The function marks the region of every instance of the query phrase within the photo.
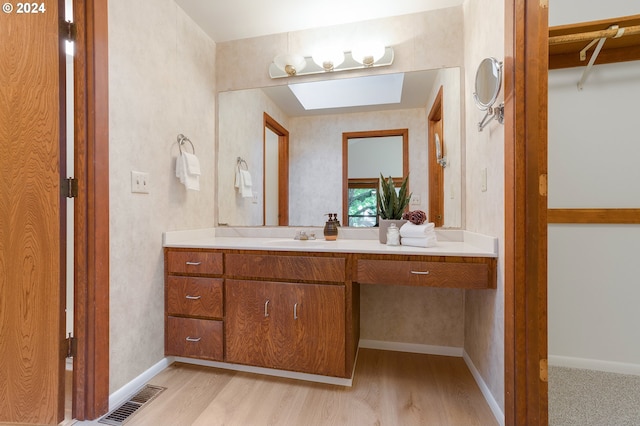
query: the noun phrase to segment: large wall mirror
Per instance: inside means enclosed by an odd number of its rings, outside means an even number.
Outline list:
[[[442,87],[443,94],[443,110],[446,120],[440,136],[447,154],[447,166],[444,172],[445,201],[443,226],[457,228],[463,226],[462,154],[464,95],[460,68],[444,68],[439,69],[394,74],[389,83],[377,81],[369,92],[388,91],[387,85],[397,85],[400,78],[401,95],[399,99],[383,104],[376,100],[365,106],[304,106],[293,93],[295,79],[290,79],[290,85],[222,92],[218,93],[218,185],[217,192],[218,224],[233,226],[253,226],[272,225],[274,221],[265,219],[265,206],[274,206],[273,202],[266,200],[274,191],[269,187],[270,173],[265,174],[265,146],[264,115],[268,114],[289,133],[288,169],[288,226],[322,226],[326,220],[325,213],[337,213],[340,218],[345,218],[343,193],[344,181],[343,134],[388,129],[407,129],[409,136],[407,150],[411,192],[418,201],[410,208],[428,211],[429,187],[429,110]],[[252,197],[243,197],[234,184],[237,157],[243,158],[251,175]],[[323,87],[325,101],[344,101],[346,91],[343,86],[337,93]],[[333,79],[347,85],[355,84],[359,78],[342,77]]]

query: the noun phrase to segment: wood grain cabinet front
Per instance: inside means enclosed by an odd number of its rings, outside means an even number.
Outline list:
[[[226,317],[225,323],[226,359],[229,362],[346,378],[345,357],[345,286],[326,284],[300,284],[284,282],[259,281],[227,279],[225,283]]]
[[[223,325],[222,321],[187,318],[169,316],[167,319],[165,350],[166,355],[180,356],[219,361],[223,361]]]
[[[357,259],[357,281],[362,284],[406,285],[413,286],[477,289],[495,288],[495,268],[488,263],[424,261],[415,260]],[[490,262],[494,259],[486,259]]]
[[[221,252],[203,251],[186,251],[173,249],[166,252],[167,271],[169,274],[184,275],[218,275],[223,273],[223,256]]]
[[[166,280],[167,301],[166,306],[167,314],[174,316],[185,316],[223,319],[223,279],[219,278],[188,277],[182,276],[175,276],[169,275]]]

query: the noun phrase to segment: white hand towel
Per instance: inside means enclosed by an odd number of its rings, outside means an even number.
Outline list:
[[[188,189],[199,191],[200,189],[199,181],[200,171],[200,166],[198,158],[195,155],[183,152],[176,158],[176,177],[178,177],[181,183],[185,185],[186,189]]]
[[[201,173],[199,159],[193,154],[191,154],[186,152],[182,154],[185,158],[186,162],[186,169],[188,174],[191,175],[195,175],[199,176]]]
[[[437,240],[436,235],[428,237],[401,237],[401,245],[408,246],[423,247],[427,248],[428,247],[433,247],[437,245]]]
[[[430,236],[430,234],[434,232],[435,227],[435,223],[427,223],[419,225],[414,224],[410,222],[407,222],[401,226],[400,231],[400,236],[404,238],[405,237],[415,237],[417,238]]]
[[[250,172],[247,170],[240,170],[240,186],[239,190],[243,198],[249,198],[253,197],[252,184],[252,180]]]

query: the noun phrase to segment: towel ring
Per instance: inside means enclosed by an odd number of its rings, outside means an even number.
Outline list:
[[[195,148],[193,143],[186,137],[182,134],[177,135],[177,140],[180,153],[182,156],[182,147],[186,141],[187,142],[191,145],[191,146],[193,154],[195,155]]]
[[[244,170],[248,170],[248,166],[245,160],[240,157],[237,157],[237,167]],[[243,167],[244,164],[244,169]]]

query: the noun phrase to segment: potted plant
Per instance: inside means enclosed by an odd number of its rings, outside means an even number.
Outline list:
[[[386,237],[388,226],[394,222],[399,229],[406,221],[401,218],[411,199],[411,193],[407,193],[408,175],[403,180],[398,193],[393,180],[390,176],[385,180],[384,176],[380,173],[379,188],[376,195],[379,220],[379,239],[381,243],[386,244]]]

